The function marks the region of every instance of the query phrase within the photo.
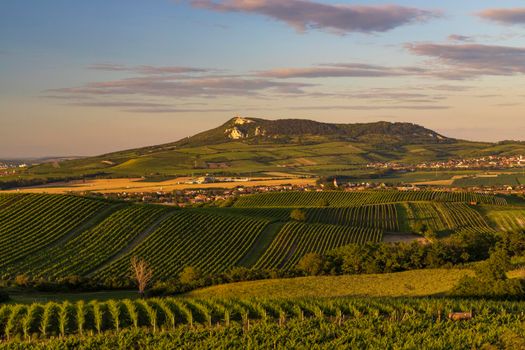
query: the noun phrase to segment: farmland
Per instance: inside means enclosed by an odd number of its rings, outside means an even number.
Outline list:
[[[378,348],[385,345],[404,347],[445,348],[462,349],[492,345],[518,349],[523,343],[523,314],[524,306],[522,302],[484,301],[453,299],[381,299],[341,298],[319,299],[185,299],[167,298],[142,300],[112,300],[101,302],[54,303],[26,305],[8,305],[0,308],[0,324],[5,348],[19,348],[13,341],[29,341],[38,337],[40,341],[31,344],[36,348],[61,345],[70,347],[89,344],[96,348],[134,347],[141,344],[141,348],[180,347],[184,348],[201,347],[235,347],[248,342],[259,347],[282,346],[288,348],[318,346],[332,348],[342,344]],[[447,319],[448,313],[463,310],[474,311],[474,318],[460,325]],[[41,341],[55,336],[67,336],[47,343]]]
[[[298,262],[301,257],[310,252],[320,253],[324,253],[335,248],[353,243],[379,242],[382,238],[382,234],[380,230],[324,224],[305,224],[292,222],[284,225],[270,246],[256,264],[254,268],[277,268],[290,269]]]
[[[505,198],[474,193],[421,191],[413,192],[379,190],[356,192],[279,192],[242,196],[229,208],[212,207],[179,209],[167,206],[135,204],[68,195],[24,194],[0,194],[0,254],[1,278],[11,281],[21,274],[33,279],[57,280],[69,276],[81,276],[103,281],[129,279],[129,262],[132,256],[139,256],[148,260],[155,268],[155,280],[166,280],[178,275],[185,267],[192,266],[209,275],[225,272],[236,266],[259,269],[293,270],[300,259],[308,253],[325,254],[333,249],[353,243],[362,244],[369,242],[391,241],[398,235],[435,233],[439,236],[452,235],[456,232],[483,232],[513,231],[523,228],[523,208],[507,204]],[[293,221],[289,215],[294,208],[304,212],[304,222]]]

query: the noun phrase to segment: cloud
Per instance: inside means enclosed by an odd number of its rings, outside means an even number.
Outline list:
[[[504,24],[511,24],[509,25],[518,24],[525,24],[525,8],[506,8],[508,9],[500,8],[495,8],[491,9],[487,9],[476,14],[482,18]]]
[[[144,77],[131,78],[109,81],[88,83],[82,86],[47,90],[51,93],[82,96],[109,96],[113,95],[120,96],[131,95],[176,97],[180,98],[197,97],[238,96],[259,96],[266,93],[299,94],[303,92],[303,88],[314,86],[313,84],[294,82],[281,82],[260,78],[245,78],[224,76],[188,77],[181,78],[177,76],[146,76]]]
[[[326,106],[305,106],[291,107],[286,109],[295,110],[356,110],[360,111],[373,110],[436,110],[450,109],[450,106],[440,105],[351,105],[347,106],[341,105],[328,105]]]
[[[222,1],[206,0],[190,0],[192,6],[220,12],[239,12],[263,15],[287,24],[300,32],[304,32],[310,29],[320,29],[335,33],[342,34],[354,32],[370,33],[377,32],[385,32],[400,26],[412,23],[424,22],[442,15],[440,11],[433,11],[395,5],[366,6],[360,5],[338,5],[321,3],[308,0],[227,0]]]
[[[390,67],[374,65],[350,63],[351,64],[327,64],[304,68],[282,68],[258,72],[257,75],[262,77],[277,78],[283,79],[288,78],[315,78],[338,77],[381,77],[404,76],[424,73],[426,70],[415,67]]]
[[[473,37],[469,36],[460,35],[456,34],[453,34],[448,36],[448,41],[459,42],[473,42],[475,41]]]
[[[445,65],[444,69],[440,71],[437,69],[435,74],[444,78],[455,79],[462,79],[475,77],[484,75],[507,76],[525,73],[525,48],[492,45],[470,44],[446,44],[424,43],[412,43],[405,46],[410,52],[417,55],[431,57],[438,63]]]
[[[119,64],[99,63],[88,66],[88,69],[94,70],[109,71],[113,71],[132,72],[143,75],[171,74],[194,73],[202,73],[209,72],[212,70],[201,68],[188,67],[178,66],[159,66],[161,67],[147,65],[135,66],[128,66]]]

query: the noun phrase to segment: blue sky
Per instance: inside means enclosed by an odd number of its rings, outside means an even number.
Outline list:
[[[330,122],[365,122],[379,120],[415,122],[456,137],[490,141],[521,138],[525,130],[523,98],[525,94],[525,18],[522,1],[395,1],[213,0],[105,0],[80,1],[64,0],[3,0],[0,4],[0,157],[55,155],[89,155],[138,146],[168,142],[220,124],[236,115],[273,118],[306,118]]]

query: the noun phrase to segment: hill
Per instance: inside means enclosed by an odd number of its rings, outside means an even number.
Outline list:
[[[390,240],[398,234],[419,233],[423,225],[438,236],[445,236],[463,232],[495,234],[499,231],[518,231],[524,228],[525,207],[507,205],[504,198],[471,193],[373,191],[358,194],[326,191],[322,192],[308,192],[301,196],[294,192],[271,195],[255,195],[242,197],[233,208],[197,208],[181,209],[158,205],[146,205],[117,202],[66,195],[24,194],[0,194],[0,279],[13,280],[19,275],[26,275],[33,279],[57,280],[74,275],[92,278],[103,281],[125,281],[129,276],[129,261],[132,256],[139,256],[148,260],[155,268],[155,278],[159,280],[173,279],[186,266],[196,267],[206,274],[218,274],[236,267],[290,271],[305,254],[312,252],[323,254],[350,243],[360,244]],[[303,223],[290,220],[290,211],[296,206],[303,206],[306,217]],[[478,201],[480,205],[471,205],[471,201]]]
[[[44,181],[51,179],[78,178],[89,176],[115,177],[166,176],[193,175],[205,173],[231,175],[273,172],[319,175],[345,174],[354,175],[370,175],[371,170],[366,170],[366,163],[392,161],[411,163],[484,155],[504,155],[525,153],[525,145],[511,142],[497,144],[463,141],[446,137],[426,128],[414,124],[381,122],[357,124],[337,124],[298,119],[269,120],[237,117],[218,127],[172,143],[129,150],[85,158],[53,162],[30,167],[15,177],[4,177],[2,182],[20,182],[26,179],[40,179]]]

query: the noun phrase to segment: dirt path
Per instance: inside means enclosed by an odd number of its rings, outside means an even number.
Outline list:
[[[250,249],[244,257],[240,259],[237,265],[247,267],[252,267],[259,259],[261,257],[272,242],[275,237],[285,223],[286,222],[275,222],[267,225],[265,228],[257,238]]]
[[[106,266],[119,259],[131,251],[153,232],[157,229],[164,220],[173,215],[178,211],[173,210],[166,213],[159,218],[153,223],[145,230],[140,233],[126,246],[118,252],[103,262],[98,266],[94,267],[91,271],[86,274],[87,277],[91,277]]]
[[[406,233],[385,233],[383,236],[383,242],[388,243],[409,242],[417,241],[422,244],[428,244],[429,242],[426,238],[416,234]]]

